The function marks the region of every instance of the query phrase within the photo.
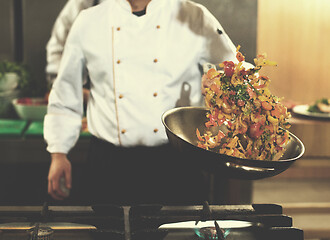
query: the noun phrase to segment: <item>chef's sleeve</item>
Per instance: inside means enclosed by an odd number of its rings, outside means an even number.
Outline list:
[[[202,25],[201,32],[203,36],[204,40],[204,47],[201,52],[201,64],[210,63],[217,64],[227,60],[232,60],[232,61],[236,59],[235,54],[236,56],[236,48],[232,41],[227,34],[224,29],[219,22],[209,11],[209,10],[204,7],[201,7],[203,13],[200,20],[203,24]]]
[[[81,121],[83,114],[83,97],[82,88],[83,82],[82,78],[85,61],[80,42],[79,37],[82,27],[78,17],[73,25],[66,42],[60,66],[58,75],[52,87],[49,98],[47,113],[44,119],[44,138],[47,143],[47,150],[51,153],[68,153],[75,144],[79,137],[81,128]]]
[[[202,66],[207,63],[211,63],[217,65],[225,61],[232,61],[236,63],[238,62],[236,55],[236,48],[237,48],[227,34],[225,30],[221,25],[217,19],[205,8],[203,8],[203,16],[201,21],[204,23],[202,30],[201,30],[205,40],[204,48],[201,55],[201,61],[200,63]],[[243,66],[248,69],[255,67],[250,63],[244,61]]]

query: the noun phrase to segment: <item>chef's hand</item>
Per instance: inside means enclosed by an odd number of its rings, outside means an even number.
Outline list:
[[[71,188],[71,164],[69,160],[67,158],[66,154],[60,153],[52,153],[51,158],[52,158],[48,176],[48,192],[54,199],[58,200],[62,200],[67,197],[69,196],[69,191]],[[65,184],[64,187],[60,184],[61,178],[65,180]]]

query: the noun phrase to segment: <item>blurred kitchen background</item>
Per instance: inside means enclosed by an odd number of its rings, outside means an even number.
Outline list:
[[[269,59],[277,61],[278,67],[265,69],[263,73],[272,79],[271,90],[275,95],[283,97],[289,108],[296,104],[310,104],[323,97],[330,98],[330,81],[329,77],[330,59],[330,0],[324,0],[200,0],[195,0],[206,6],[219,20],[235,45],[241,45],[241,50],[246,56],[247,61],[252,62],[257,53],[267,53]],[[330,239],[330,119],[311,119],[293,115],[291,131],[301,139],[306,148],[305,156],[298,161],[287,171],[275,177],[252,182],[232,181],[231,185],[234,189],[228,193],[231,203],[277,203],[282,205],[287,214],[293,216],[295,226],[303,228],[306,239]],[[6,60],[25,64],[31,74],[27,91],[32,96],[43,97],[47,90],[45,70],[46,62],[45,46],[49,38],[54,21],[67,0],[0,0],[0,61]],[[46,186],[49,162],[49,155],[45,152],[40,125],[20,125],[22,131],[10,132],[4,130],[8,123],[1,123],[0,128],[0,204],[38,204],[47,198]],[[19,95],[19,91],[5,94],[0,92],[0,120],[19,119],[11,105],[11,100]],[[88,135],[81,137],[77,146],[70,154],[74,165],[79,165],[88,145]]]

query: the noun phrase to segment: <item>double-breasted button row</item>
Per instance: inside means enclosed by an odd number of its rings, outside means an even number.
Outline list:
[[[116,62],[117,64],[121,64],[121,60],[119,58]],[[152,61],[155,63],[159,62],[158,61],[158,59],[156,58]]]
[[[119,94],[118,97],[120,99],[124,98],[124,95],[123,94]],[[156,93],[155,91],[153,94],[153,97],[157,97],[158,95],[157,91]]]
[[[121,134],[124,134],[128,131],[126,129],[122,129],[121,132]],[[158,128],[156,128],[152,130],[154,131],[152,132],[157,133],[159,131]]]
[[[126,134],[127,132],[127,130],[125,129],[121,129],[121,134]],[[158,58],[154,58],[153,61],[154,63],[158,63],[159,61],[159,59]],[[124,95],[123,94],[119,94],[118,97],[119,99],[123,99],[124,97]],[[154,133],[158,133],[159,129],[158,128],[154,128],[153,131]],[[122,30],[120,26],[116,27],[116,31],[118,31],[118,32]],[[159,93],[155,92],[153,93],[153,97],[157,97]],[[120,64],[123,62],[119,59],[117,59],[116,63],[119,64]],[[158,31],[161,27],[160,25],[156,25],[155,27]]]
[[[160,29],[160,25],[156,25],[156,29]],[[117,27],[116,30],[119,31],[121,30],[121,27]]]

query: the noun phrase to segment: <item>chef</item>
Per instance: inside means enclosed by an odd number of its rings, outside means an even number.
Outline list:
[[[161,117],[164,112],[181,104],[190,105],[202,105],[201,82],[202,65],[207,62],[219,63],[225,60],[235,60],[235,47],[220,24],[205,7],[191,1],[183,0],[108,0],[94,7],[82,11],[74,22],[66,42],[58,74],[49,97],[48,111],[44,121],[44,137],[47,143],[47,149],[51,154],[51,162],[48,179],[48,192],[55,199],[61,200],[68,196],[65,189],[61,188],[60,179],[64,179],[66,189],[72,188],[71,165],[67,155],[79,138],[83,113],[83,68],[87,68],[91,80],[90,93],[87,109],[88,128],[92,136],[87,169],[84,184],[88,201],[122,204],[151,203],[176,204],[200,203],[208,198],[202,172],[195,166],[190,166],[189,161],[193,156],[179,154],[169,147],[164,127],[161,122]]]

